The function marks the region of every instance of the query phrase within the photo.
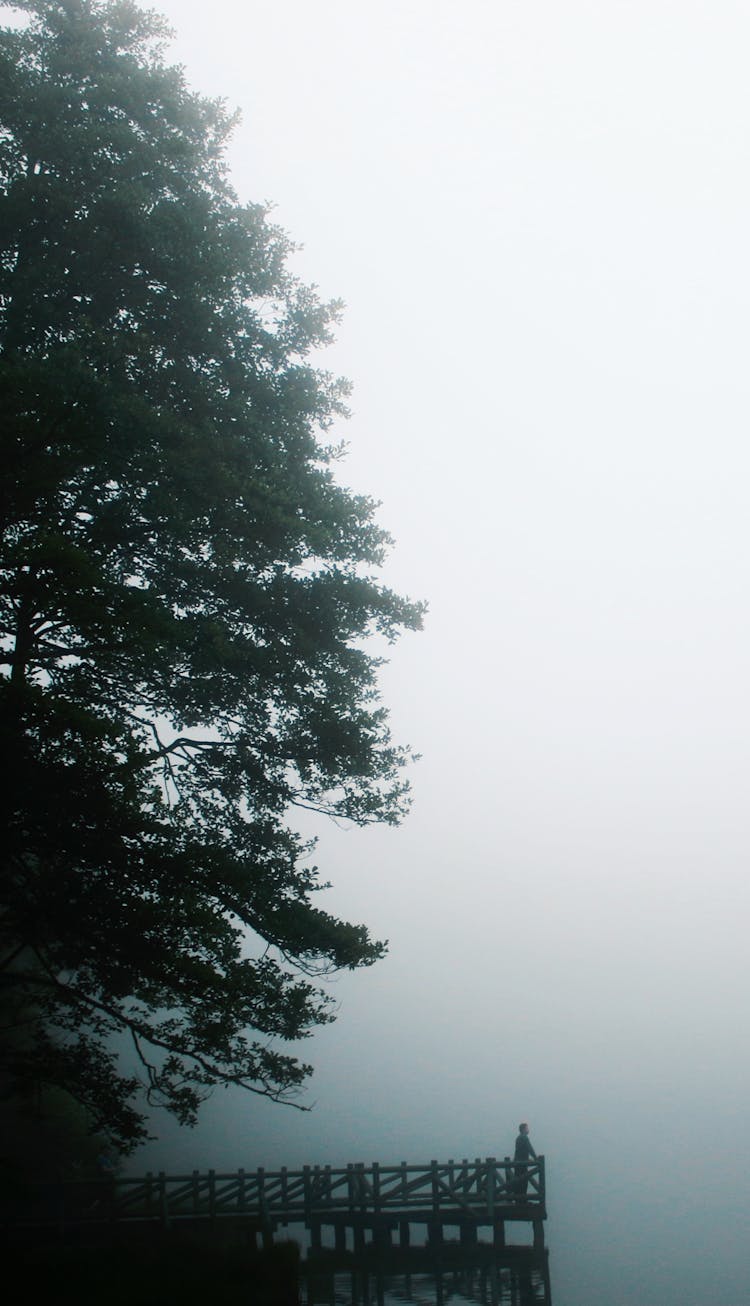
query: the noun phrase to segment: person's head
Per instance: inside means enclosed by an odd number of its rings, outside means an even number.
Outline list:
[[[518,1127],[520,1133],[525,1135],[529,1133],[529,1124],[526,1122],[521,1122]]]

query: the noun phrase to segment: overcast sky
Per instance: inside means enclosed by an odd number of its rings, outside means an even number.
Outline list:
[[[295,268],[348,306],[337,344],[322,362],[355,382],[344,481],[382,501],[380,520],[397,538],[386,579],[431,606],[425,632],[399,645],[382,682],[397,736],[421,751],[412,816],[400,831],[323,829],[318,861],[335,886],[326,904],[391,940],[390,957],[373,970],[339,980],[340,1018],[304,1048],[317,1067],[306,1115],[216,1093],[197,1133],[180,1134],[157,1121],[162,1140],[135,1161],[171,1169],[505,1155],[523,1116],[549,1162],[551,1267],[555,1306],[700,1306],[746,1302],[750,1058],[747,1045],[749,656],[748,551],[750,8],[727,0],[463,0],[168,1],[159,5],[179,30],[173,53],[199,91],[224,96],[244,113],[230,155],[240,197],[275,202],[275,219],[303,244]]]

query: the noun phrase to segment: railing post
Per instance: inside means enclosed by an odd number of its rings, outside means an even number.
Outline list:
[[[168,1228],[169,1224],[167,1196],[166,1189],[166,1177],[165,1172],[160,1171],[158,1175],[159,1191],[159,1202],[161,1222],[164,1229]]]
[[[215,1201],[216,1197],[215,1184],[215,1172],[212,1168],[208,1173],[209,1207],[209,1218],[213,1223],[216,1218],[216,1206]]]
[[[244,1213],[246,1209],[246,1178],[244,1168],[238,1169],[238,1184],[237,1203],[239,1212]]]
[[[311,1214],[309,1227],[311,1231],[311,1247],[314,1252],[320,1252],[322,1247],[322,1222],[319,1215]],[[320,1206],[320,1165],[315,1165],[312,1172],[310,1195],[311,1212],[319,1210]]]
[[[359,1218],[355,1226],[354,1234],[355,1240],[355,1253],[359,1255],[363,1253],[365,1245],[365,1222],[367,1207],[367,1200],[366,1185],[364,1176],[365,1170],[364,1163],[355,1163],[357,1193],[359,1209]]]
[[[265,1191],[265,1171],[264,1167],[258,1167],[256,1174],[258,1208],[261,1220],[264,1224],[268,1222],[269,1218]]]
[[[497,1163],[495,1157],[488,1157],[487,1162],[487,1212],[490,1222],[494,1223],[495,1193],[496,1171]]]
[[[440,1200],[438,1170],[438,1161],[434,1159],[430,1161],[432,1200],[432,1219],[428,1239],[433,1246],[438,1247],[442,1242],[442,1226],[440,1220]]]
[[[403,1208],[406,1208],[407,1218],[399,1221],[399,1243],[402,1248],[408,1248],[410,1244],[410,1226],[408,1218],[408,1184],[407,1163],[403,1160],[400,1165],[400,1180],[401,1184],[400,1199]]]

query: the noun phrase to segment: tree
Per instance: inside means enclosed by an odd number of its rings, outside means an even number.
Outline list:
[[[297,806],[360,824],[399,821],[408,806],[407,751],[392,742],[376,684],[380,657],[364,647],[367,634],[392,639],[421,622],[421,607],[379,585],[376,574],[390,540],[374,521],[374,504],[337,484],[330,426],[345,410],[346,385],[312,365],[310,354],[328,341],[340,305],[323,303],[288,271],[290,244],[262,206],[240,203],[228,183],[223,150],[234,121],[222,105],[190,93],[181,71],[163,63],[164,23],[127,0],[22,0],[25,21],[0,32],[0,381],[7,469],[0,486],[2,657],[0,711],[5,767],[1,931],[5,1076],[66,1088],[124,1148],[146,1137],[142,1089],[188,1124],[212,1084],[235,1084],[283,1102],[293,1099],[311,1069],[282,1048],[333,1017],[320,975],[374,963],[385,946],[315,904],[320,879],[291,815]],[[118,1052],[123,1033],[135,1048],[141,1070],[128,1074]]]

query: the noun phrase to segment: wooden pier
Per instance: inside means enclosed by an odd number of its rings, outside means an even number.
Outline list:
[[[239,1170],[233,1173],[199,1172],[174,1176],[150,1173],[143,1177],[52,1183],[27,1189],[24,1199],[2,1213],[6,1232],[47,1228],[64,1237],[66,1229],[117,1232],[118,1236],[139,1227],[142,1231],[234,1222],[252,1239],[271,1243],[278,1228],[301,1223],[309,1232],[311,1254],[321,1251],[329,1237],[334,1252],[360,1254],[367,1249],[406,1249],[418,1241],[438,1250],[448,1236],[467,1250],[476,1245],[483,1230],[497,1252],[530,1243],[514,1243],[512,1235],[524,1225],[531,1232],[531,1251],[543,1256],[546,1205],[544,1156],[528,1161],[525,1174],[518,1175],[512,1160],[491,1158],[412,1165],[351,1164],[344,1167],[306,1166],[299,1170]]]
[[[496,1248],[506,1247],[506,1225],[531,1224],[534,1246],[538,1251],[544,1248],[545,1192],[544,1157],[530,1163],[525,1178],[525,1192],[521,1192],[514,1165],[507,1159],[477,1159],[473,1161],[431,1161],[429,1165],[351,1165],[344,1170],[316,1169],[309,1173],[304,1220],[310,1232],[312,1251],[322,1248],[324,1228],[332,1229],[337,1250],[345,1251],[350,1237],[356,1254],[362,1252],[368,1241],[380,1247],[409,1247],[414,1227],[431,1247],[439,1247],[448,1231],[468,1248],[477,1242],[480,1229],[487,1229]]]

